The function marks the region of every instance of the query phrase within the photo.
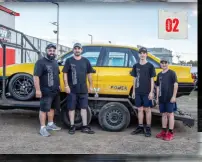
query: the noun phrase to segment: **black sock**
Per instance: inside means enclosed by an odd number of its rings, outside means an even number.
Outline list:
[[[143,124],[138,124],[140,125],[138,126],[143,128]]]
[[[162,130],[166,132],[167,130],[167,128],[162,128]]]
[[[151,126],[152,125],[148,125],[147,123],[146,127],[150,128]]]
[[[173,134],[173,130],[171,129],[169,129],[169,131],[172,135]]]

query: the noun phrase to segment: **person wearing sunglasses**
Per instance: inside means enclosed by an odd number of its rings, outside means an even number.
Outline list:
[[[148,53],[146,48],[143,47],[139,49],[139,55],[140,61],[133,66],[132,73],[131,73],[134,78],[133,89],[132,97],[135,101],[135,105],[138,109],[138,121],[139,125],[138,126],[131,134],[133,135],[137,134],[144,133],[146,137],[150,137],[151,135],[151,109],[154,89],[154,79],[153,79],[156,75],[154,65],[147,61],[147,57]],[[146,113],[146,125],[145,130],[143,124],[144,114],[144,110]]]
[[[173,131],[174,127],[174,112],[176,109],[176,97],[178,89],[178,85],[176,73],[173,70],[169,69],[168,61],[166,58],[162,58],[160,62],[160,65],[162,69],[162,73],[161,71],[157,76],[157,83],[156,81],[157,89],[157,102],[159,105],[159,109],[161,114],[162,112],[162,128],[161,132],[156,135],[156,137],[164,140],[169,141],[173,139],[174,137]],[[168,124],[168,129],[167,127]]]
[[[84,57],[81,56],[82,52],[82,45],[79,43],[75,43],[73,47],[73,51],[74,55],[66,60],[65,63],[63,70],[64,75],[64,79],[65,91],[67,94],[67,108],[69,111],[69,117],[71,126],[70,126],[69,130],[69,134],[75,134],[75,130],[76,130],[74,123],[75,114],[75,110],[76,108],[80,109],[83,125],[81,132],[90,134],[94,134],[95,132],[88,126],[87,119],[88,98],[88,92],[92,92],[93,91],[92,84],[92,78],[91,73],[93,73],[93,69],[88,59]],[[86,81],[87,79],[85,78],[88,78],[89,85],[89,89],[88,89]]]
[[[47,137],[51,135],[48,131],[56,130],[60,130],[61,128],[59,127],[53,122],[55,110],[59,110],[60,108],[60,94],[59,96],[60,90],[60,81],[59,76],[60,72],[58,64],[56,60],[55,61],[56,53],[56,46],[53,44],[48,44],[45,50],[46,52],[45,56],[40,59],[35,63],[34,72],[34,84],[36,92],[36,98],[40,98],[40,105],[39,118],[41,127],[39,132],[42,136]],[[46,124],[46,116],[48,116],[48,123],[46,127]]]

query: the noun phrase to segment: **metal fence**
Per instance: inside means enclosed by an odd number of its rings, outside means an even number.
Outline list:
[[[3,39],[1,36],[1,40],[8,42],[15,46],[16,47],[9,47],[15,49],[15,51],[16,59],[15,57],[16,63],[32,63],[36,62],[38,58],[38,53],[37,55],[36,50],[40,52],[42,56],[45,52],[45,47],[46,49],[47,44],[51,43],[56,45],[56,43],[48,41],[38,38],[26,35],[21,32],[10,28],[0,24],[1,31],[2,30],[4,30],[5,35]],[[59,45],[59,55],[63,54],[70,50],[72,48],[66,47],[68,46]],[[33,52],[33,49],[37,49],[35,50]]]

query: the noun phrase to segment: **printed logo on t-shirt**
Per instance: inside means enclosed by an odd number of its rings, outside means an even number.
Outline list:
[[[72,80],[72,84],[75,85],[77,84],[77,79],[76,66],[75,64],[71,64]]]
[[[53,72],[53,67],[49,65],[46,65],[47,70],[48,74],[48,86],[51,87],[54,85]]]
[[[138,88],[140,85],[140,69],[138,68],[136,68],[136,75],[137,73],[136,82],[136,87],[134,88]]]
[[[159,97],[161,97],[161,93],[162,85],[162,76],[160,76],[159,79]]]

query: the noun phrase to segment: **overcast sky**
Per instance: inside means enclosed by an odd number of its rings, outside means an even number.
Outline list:
[[[181,54],[181,60],[197,60],[197,20],[196,3],[151,3],[129,4],[117,4],[99,3],[95,4],[89,3],[60,3],[60,44],[66,45],[71,47],[73,43],[78,41],[82,43],[90,43],[90,38],[87,34],[92,34],[94,43],[108,43],[109,40],[114,44],[130,45],[134,46],[141,45],[148,47],[163,47],[168,49],[174,51],[174,54]],[[56,36],[52,31],[57,28],[49,23],[56,21],[56,5],[49,3],[5,3],[4,6],[20,13],[20,17],[16,17],[16,29],[32,36],[45,39],[51,41],[56,42]],[[169,11],[188,11],[188,17],[189,29],[188,39],[184,40],[166,40],[158,39],[158,12],[160,8]],[[174,57],[174,61],[176,61],[176,57]]]

